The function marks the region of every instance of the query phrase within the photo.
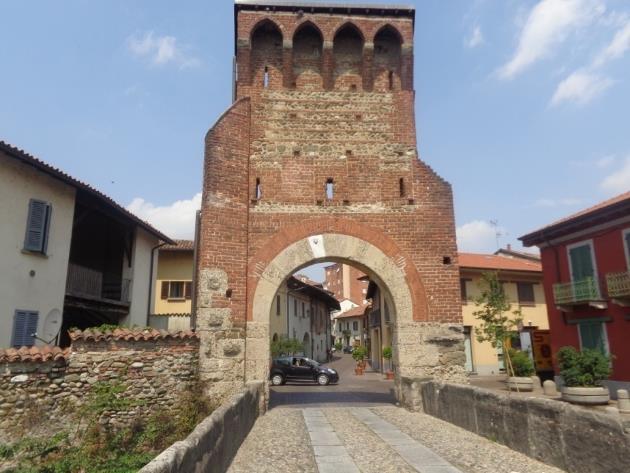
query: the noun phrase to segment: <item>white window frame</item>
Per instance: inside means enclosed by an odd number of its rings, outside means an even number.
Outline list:
[[[589,239],[578,242],[566,246],[566,250],[569,267],[569,274],[571,282],[573,282],[573,277],[572,262],[570,254],[571,249],[579,247],[588,245],[590,248],[591,261],[593,266],[594,274],[594,278],[597,283],[599,278],[596,261],[595,249],[593,239]],[[597,284],[598,289],[599,291],[599,284]]]
[[[626,244],[626,238],[630,233],[630,228],[626,228],[628,229],[622,230],[622,244],[624,248],[625,255],[626,257],[627,267],[630,271],[630,249],[629,245]]]
[[[576,327],[578,334],[580,349],[581,351],[584,347],[583,346],[580,327],[580,322],[585,324],[589,324],[598,323],[602,325],[603,329],[603,336],[605,349],[607,355],[610,355],[610,349],[608,337],[607,333],[606,322],[601,321],[589,320],[584,320],[577,323]]]

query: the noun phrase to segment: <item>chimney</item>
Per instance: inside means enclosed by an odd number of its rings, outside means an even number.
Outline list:
[[[511,246],[512,245],[508,243],[507,246],[507,251],[511,251],[512,250]]]

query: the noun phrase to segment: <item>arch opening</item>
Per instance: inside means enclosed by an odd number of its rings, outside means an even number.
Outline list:
[[[265,88],[278,88],[282,87],[283,79],[282,75],[283,67],[282,49],[283,41],[282,33],[276,24],[269,20],[264,20],[256,26],[251,35],[251,60],[250,69],[254,83],[259,84]]]
[[[335,88],[337,90],[362,90],[363,49],[364,41],[360,31],[352,24],[348,23],[339,29],[336,34],[333,41],[334,73],[333,73]]]
[[[323,87],[322,68],[323,52],[323,37],[320,31],[311,22],[305,22],[295,33],[293,39],[293,75],[297,89],[302,90],[321,90]]]
[[[375,35],[374,42],[374,89],[380,91],[401,90],[401,76],[402,40],[398,31],[390,25],[386,25]]]

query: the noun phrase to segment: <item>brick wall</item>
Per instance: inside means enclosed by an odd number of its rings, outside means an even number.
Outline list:
[[[451,187],[419,158],[416,145],[413,80],[413,19],[409,16],[268,11],[260,11],[242,10],[237,11],[236,54],[238,72],[237,101],[210,132],[207,139],[199,256],[200,328],[208,331],[202,334],[202,373],[224,372],[222,376],[209,375],[218,382],[243,380],[238,373],[246,361],[244,343],[234,355],[226,356],[217,339],[227,332],[236,338],[250,316],[252,300],[265,261],[270,261],[269,247],[285,248],[295,241],[282,240],[285,230],[311,228],[313,236],[345,225],[368,230],[374,239],[397,249],[388,254],[403,265],[413,297],[422,302],[413,306],[414,321],[462,324]],[[327,181],[333,184],[332,199],[326,193]]]
[[[179,335],[153,335],[147,340],[145,331],[126,338],[110,336],[89,337],[74,340],[71,347],[66,350],[54,349],[24,348],[20,350],[0,350],[0,442],[11,442],[26,432],[30,435],[46,435],[63,430],[76,423],[77,408],[88,399],[93,385],[100,382],[122,383],[126,386],[125,397],[141,402],[127,412],[104,416],[103,422],[119,427],[130,424],[137,416],[146,416],[157,409],[177,415],[178,397],[198,380],[197,372],[199,343],[195,334]]]

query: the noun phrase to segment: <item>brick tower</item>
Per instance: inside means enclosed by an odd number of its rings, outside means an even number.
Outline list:
[[[198,258],[197,326],[202,342],[200,371],[218,397],[232,392],[247,380],[266,379],[269,362],[269,304],[278,285],[297,269],[322,260],[354,264],[386,289],[396,314],[393,346],[399,399],[414,405],[413,380],[432,377],[461,380],[463,376],[463,342],[451,187],[418,158],[414,117],[413,52],[414,8],[382,5],[348,5],[299,2],[237,0],[235,6],[235,101],[207,134]]]

